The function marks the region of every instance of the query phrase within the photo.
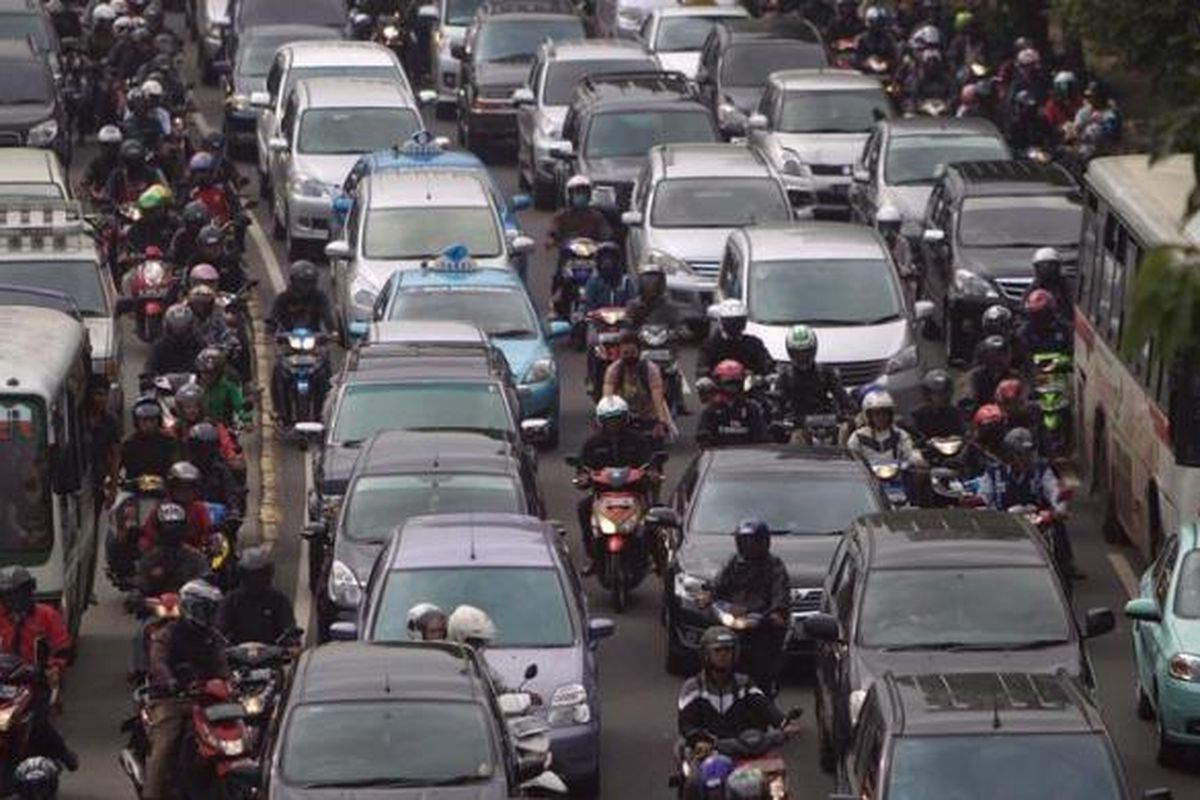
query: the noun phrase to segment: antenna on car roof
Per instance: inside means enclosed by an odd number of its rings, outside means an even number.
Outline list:
[[[999,730],[1002,726],[1000,715],[999,700],[999,694],[995,691],[993,694],[993,713],[992,726],[993,730]]]
[[[473,524],[470,529],[470,541],[469,560],[474,561],[476,560],[475,528]]]

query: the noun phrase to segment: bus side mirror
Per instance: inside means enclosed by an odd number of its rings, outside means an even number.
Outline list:
[[[52,454],[52,473],[53,489],[56,494],[69,494],[79,491],[81,487],[81,480],[77,466],[69,451],[65,451],[60,447],[55,445]]]
[[[1180,357],[1172,371],[1170,378],[1169,420],[1171,443],[1176,456],[1177,463],[1181,466],[1200,467],[1200,375],[1186,366],[1188,359]]]

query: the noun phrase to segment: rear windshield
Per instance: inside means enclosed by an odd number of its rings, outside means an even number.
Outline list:
[[[42,402],[32,399],[6,397],[0,399],[0,518],[0,554],[20,553],[24,554],[49,552],[53,544],[54,534],[50,494],[50,479],[45,412]]]
[[[422,128],[421,120],[414,110],[407,108],[372,108],[336,108],[314,109],[305,112],[301,118],[297,150],[302,153],[309,154],[347,155],[370,152],[388,147],[399,141],[405,141],[415,132]]]
[[[53,96],[50,75],[41,62],[36,60],[7,60],[0,67],[0,105],[34,104],[49,105]]]
[[[643,157],[651,147],[662,144],[685,143],[705,143],[718,141],[717,133],[708,113],[700,110],[686,111],[639,111],[601,113],[595,116],[589,128],[584,149],[586,158]]]
[[[291,0],[253,0],[253,2],[240,2],[238,15],[241,31],[262,25],[285,24],[310,25],[334,28],[342,28],[346,20],[345,6],[338,0],[306,0],[298,3]]]
[[[498,385],[491,383],[441,383],[416,382],[409,384],[361,384],[348,386],[339,408],[332,438],[342,444],[362,442],[384,428],[466,428],[488,432],[510,433],[513,427],[505,400]]]
[[[569,103],[577,82],[586,75],[602,75],[616,72],[639,71],[652,71],[657,69],[657,63],[652,59],[623,59],[621,60],[602,60],[561,61],[553,63],[548,72],[543,95],[543,103],[547,105],[565,105]]]
[[[482,4],[482,0],[447,0],[445,7],[445,24],[456,26],[465,26],[469,24],[478,8]]]
[[[519,487],[512,477],[505,475],[462,473],[456,474],[437,473],[367,476],[357,480],[349,497],[346,518],[343,529],[349,540],[383,542],[391,532],[411,517],[420,515],[476,512],[521,513],[524,505]]]
[[[982,197],[965,199],[959,225],[959,240],[966,247],[1023,247],[1034,248],[1045,246],[1074,247],[1078,243],[1082,226],[1082,206],[1067,197]]]
[[[771,178],[678,178],[660,182],[655,194],[651,219],[654,227],[728,228],[772,222],[790,221],[792,217],[790,205],[778,183]]]
[[[688,528],[694,533],[728,535],[742,519],[753,516],[764,520],[775,535],[828,535],[844,531],[855,518],[880,510],[878,499],[865,480],[798,480],[796,474],[781,471],[754,475],[739,472],[712,476],[702,484]]]
[[[24,39],[31,35],[37,49],[44,53],[50,53],[56,50],[51,41],[50,25],[43,18],[40,14],[16,13],[0,14],[0,39]]]
[[[822,67],[826,62],[823,50],[810,44],[775,42],[756,42],[729,48],[721,65],[721,81],[727,87],[764,87],[770,74],[781,70]]]
[[[342,65],[344,66],[326,66],[298,67],[290,70],[287,75],[286,83],[280,96],[286,98],[297,80],[318,77],[346,77],[383,80],[393,80],[407,86],[401,73],[393,66]]]
[[[548,39],[558,42],[583,39],[585,35],[582,20],[574,17],[564,17],[560,19],[518,19],[503,22],[494,20],[482,26],[476,42],[474,57],[479,62],[504,63],[519,63],[531,61],[541,44]]]
[[[49,290],[67,295],[73,299],[84,316],[109,316],[109,309],[102,283],[98,266],[92,262],[81,260],[60,262],[0,262],[0,284]],[[0,194],[4,194],[4,185],[0,183]]]

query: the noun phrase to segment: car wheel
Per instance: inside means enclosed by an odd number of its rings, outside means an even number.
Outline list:
[[[1136,681],[1136,688],[1137,704],[1136,711],[1138,717],[1143,720],[1150,720],[1154,718],[1155,712],[1149,697],[1141,685],[1140,681]]]
[[[1161,712],[1157,717],[1156,725],[1157,751],[1157,761],[1161,766],[1170,768],[1175,766],[1180,762],[1183,748],[1182,746],[1168,739],[1162,719]]]
[[[555,203],[556,186],[554,182],[541,179],[537,176],[535,169],[531,165],[533,203],[536,209],[541,210],[553,210]]]

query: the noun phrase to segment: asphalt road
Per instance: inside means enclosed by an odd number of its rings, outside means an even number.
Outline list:
[[[675,727],[675,701],[680,681],[664,672],[664,637],[659,621],[659,588],[652,575],[637,591],[630,611],[617,619],[617,635],[601,645],[603,744],[603,799],[671,797],[666,785]],[[98,603],[86,616],[77,662],[67,677],[63,730],[82,758],[81,771],[65,778],[62,796],[68,800],[109,800],[133,795],[116,759],[123,740],[117,728],[132,708],[125,677],[135,625],[119,606],[119,598],[101,574],[97,581]],[[1091,651],[1098,677],[1100,701],[1135,793],[1160,785],[1173,789],[1176,798],[1200,798],[1200,769],[1168,771],[1155,764],[1153,728],[1135,716],[1128,623],[1118,616],[1118,631],[1094,642]],[[304,457],[294,445],[279,441],[268,431],[262,447],[265,473],[255,472],[269,488],[268,524],[246,532],[246,536],[273,535],[278,562],[277,584],[296,597],[300,610],[307,608],[299,537],[305,500]],[[559,355],[563,399],[562,437],[558,449],[541,456],[541,474],[550,515],[568,522],[573,543],[576,495],[562,457],[577,450],[587,434],[591,408],[583,391],[584,363],[581,355],[563,348]],[[1125,553],[1103,544],[1095,502],[1078,499],[1071,527],[1081,565],[1090,577],[1076,588],[1077,609],[1107,605],[1119,611],[1136,579]],[[835,789],[832,779],[818,770],[811,712],[811,690],[804,664],[790,665],[780,705],[805,707],[806,731],[788,746],[789,780],[795,797],[822,797]],[[272,241],[265,207],[255,210],[258,229],[250,238],[248,257],[251,272],[260,280],[260,304],[265,307],[281,285],[281,268],[287,269],[282,246]],[[551,257],[539,249],[530,267],[530,287],[542,308],[548,293]],[[146,357],[146,347],[127,334],[124,376],[127,397],[135,397],[135,377]],[[219,126],[220,102],[215,90],[197,86],[198,105],[206,121]],[[522,222],[527,233],[542,242],[549,226],[548,213],[523,211]],[[518,191],[511,158],[492,159],[501,186],[508,192]],[[675,446],[667,469],[673,481],[693,452],[689,443]],[[590,605],[594,615],[611,615],[606,597],[594,590]],[[77,169],[86,164],[92,148],[77,150]],[[686,443],[690,442],[694,416],[683,419]],[[937,358],[937,346],[925,346],[930,366]],[[452,126],[438,122],[437,132],[453,136]]]

